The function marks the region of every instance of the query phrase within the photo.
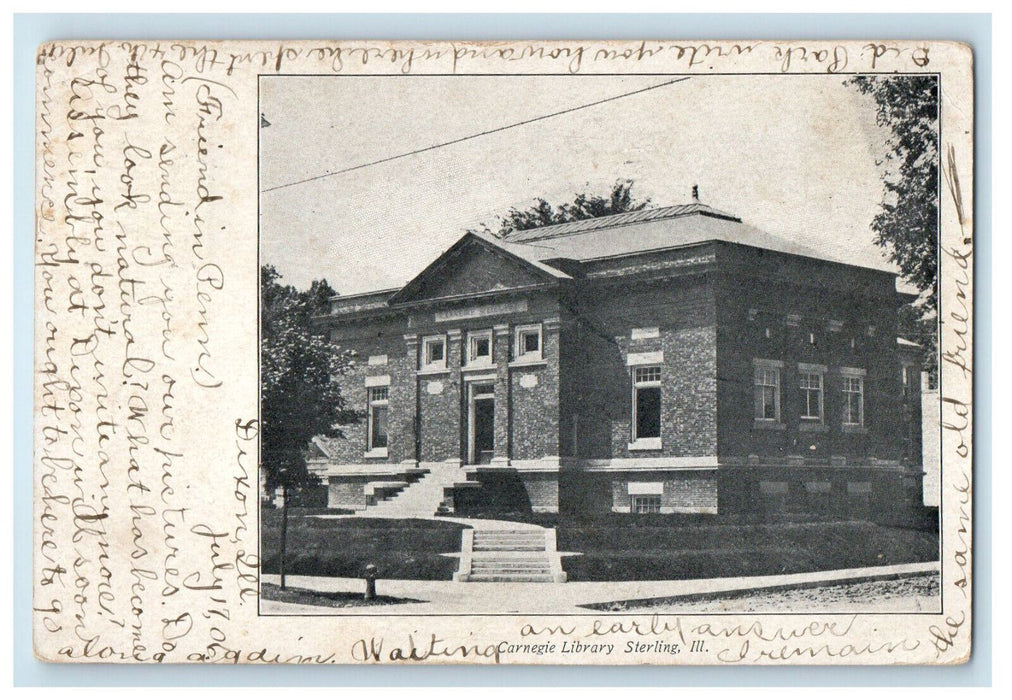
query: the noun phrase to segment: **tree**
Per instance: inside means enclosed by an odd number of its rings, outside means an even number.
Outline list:
[[[493,231],[486,224],[481,224],[483,231],[501,238],[515,231],[525,230],[549,225],[593,218],[643,209],[650,203],[650,199],[636,200],[632,194],[633,181],[629,180],[618,180],[607,194],[601,195],[576,194],[572,202],[553,206],[543,198],[535,198],[533,206],[523,210],[512,208],[504,216],[498,217],[498,229]]]
[[[928,75],[907,76],[857,76],[848,80],[860,93],[873,97],[876,107],[876,120],[879,126],[888,129],[887,150],[879,164],[883,169],[884,194],[879,212],[872,221],[876,244],[886,249],[890,260],[898,266],[902,275],[920,290],[921,296],[911,312],[901,316],[900,331],[912,335],[925,346],[925,368],[933,372],[936,366],[936,334],[934,330],[937,313],[938,179],[939,174],[938,111],[939,90],[937,77]]]
[[[318,483],[317,477],[307,470],[306,453],[312,438],[321,435],[341,437],[339,426],[357,420],[357,414],[348,409],[341,391],[340,379],[351,365],[351,357],[313,328],[312,317],[326,312],[327,300],[336,293],[325,280],[314,281],[309,290],[303,291],[280,283],[281,276],[273,266],[266,265],[261,268],[261,463],[268,492],[282,489],[281,560],[281,587],[285,588],[285,556],[289,499],[293,494]]]

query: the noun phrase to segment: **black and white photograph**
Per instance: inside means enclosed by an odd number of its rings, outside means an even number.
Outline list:
[[[960,190],[941,146],[939,73],[784,73],[260,75],[258,81],[259,409],[259,616],[612,615],[940,613],[943,608],[939,318],[940,198]]]
[[[960,665],[970,660],[980,616],[975,561],[977,467],[975,393],[975,85],[973,48],[953,41],[391,40],[49,41],[36,48],[32,633],[35,658],[54,663],[537,666]]]

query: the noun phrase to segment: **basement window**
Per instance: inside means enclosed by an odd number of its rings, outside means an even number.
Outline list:
[[[631,509],[633,513],[643,514],[660,513],[661,503],[661,495],[635,495],[631,497]]]

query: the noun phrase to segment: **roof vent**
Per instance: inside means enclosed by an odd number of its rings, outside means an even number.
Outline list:
[[[699,189],[698,185],[692,185],[692,199],[694,203],[699,203]]]

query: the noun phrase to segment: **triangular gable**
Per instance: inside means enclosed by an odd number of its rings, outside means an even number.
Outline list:
[[[526,260],[483,238],[472,234],[466,234],[462,238],[393,296],[388,303],[392,305],[426,300],[476,295],[484,293],[550,284],[565,276],[562,272],[552,273],[539,264]]]

